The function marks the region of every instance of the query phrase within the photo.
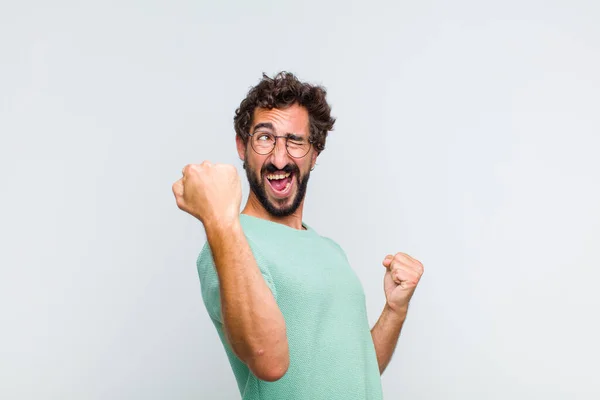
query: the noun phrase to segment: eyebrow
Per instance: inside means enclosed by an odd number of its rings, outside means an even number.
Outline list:
[[[275,132],[275,130],[273,124],[269,122],[263,122],[256,124],[253,128],[253,132],[255,132],[260,129],[266,129]],[[304,137],[298,135],[294,133],[289,133],[289,132],[284,136],[286,136],[293,139],[291,140],[304,140]]]
[[[273,124],[269,122],[262,122],[257,124],[256,124],[253,129],[253,132],[256,132],[257,130],[262,128],[272,130],[270,131],[274,131],[275,130]]]
[[[299,136],[293,133],[287,133],[287,137],[293,140],[298,141],[304,140],[305,138],[301,136]]]

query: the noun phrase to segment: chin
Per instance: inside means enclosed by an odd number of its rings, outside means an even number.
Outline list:
[[[294,207],[294,196],[291,196],[285,199],[269,199],[269,207],[266,207],[268,212],[272,215],[278,217],[283,217],[288,216],[292,214],[296,211],[298,207]]]

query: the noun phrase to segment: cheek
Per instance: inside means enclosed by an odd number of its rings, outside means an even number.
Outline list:
[[[250,170],[251,171],[255,172],[256,175],[260,176],[260,172],[263,164],[264,164],[264,160],[259,157],[257,157],[247,150],[245,156],[245,162],[246,168]]]
[[[301,178],[305,177],[310,171],[310,163],[297,163],[296,165],[299,171],[299,176],[297,176],[298,180]]]
[[[311,168],[312,162],[311,158],[307,157],[305,159],[300,162],[297,163],[299,169],[304,173],[309,172]]]

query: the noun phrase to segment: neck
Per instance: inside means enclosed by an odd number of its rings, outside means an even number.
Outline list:
[[[304,202],[303,200],[297,210],[291,215],[284,217],[277,217],[270,214],[266,211],[258,199],[257,199],[251,191],[242,213],[243,214],[267,220],[285,225],[295,229],[301,230],[305,229],[302,225],[302,215]]]

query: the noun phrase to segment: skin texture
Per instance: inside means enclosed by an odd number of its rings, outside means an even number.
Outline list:
[[[318,154],[312,145],[308,154],[300,159],[290,157],[287,153],[284,140],[278,139],[274,151],[267,155],[257,154],[251,147],[250,143],[244,144],[242,139],[238,136],[236,142],[239,157],[244,162],[249,181],[259,182],[265,189],[266,198],[273,208],[280,210],[287,209],[289,215],[283,216],[277,216],[268,212],[255,192],[251,190],[247,203],[242,213],[287,225],[296,229],[302,229],[302,215],[304,204],[304,198],[299,187],[300,182],[307,180],[316,162]],[[295,104],[285,109],[263,109],[259,108],[255,110],[252,127],[254,127],[262,123],[269,123],[273,125],[275,135],[284,135],[290,132],[308,139],[310,133],[308,112],[305,108]],[[296,171],[294,176],[292,190],[287,199],[279,199],[274,195],[266,181],[264,169],[271,165],[276,169],[282,171],[287,167]],[[294,202],[298,203],[294,211]]]
[[[241,203],[241,189],[240,180],[234,165],[214,164],[206,161],[201,164],[189,165],[182,170],[182,178],[173,184],[173,191],[179,208],[200,220],[204,225],[220,282],[222,318],[226,336],[234,352],[260,380],[274,381],[281,378],[289,368],[289,352],[284,318],[262,276],[243,233],[239,219],[239,210]],[[257,153],[237,135],[236,142],[238,154],[243,163],[252,189],[242,213],[286,225],[295,229],[303,229],[302,222],[305,188],[318,156],[317,150],[312,146],[307,155],[301,158],[293,158],[287,153],[284,140],[278,139],[274,150],[265,156]],[[407,315],[409,303],[424,271],[422,263],[404,253],[386,255],[382,263],[385,269],[383,286],[387,302],[371,333],[381,374],[392,358],[402,327]],[[284,109],[255,109],[251,133],[258,124],[270,124],[269,132],[278,136],[290,133],[309,138],[309,115],[305,108],[295,104]],[[266,179],[266,174],[293,171],[293,183],[290,191],[284,198],[273,191]]]

